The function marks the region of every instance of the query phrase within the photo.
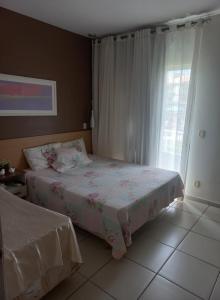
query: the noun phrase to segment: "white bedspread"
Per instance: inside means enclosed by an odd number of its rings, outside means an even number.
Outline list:
[[[41,288],[48,292],[46,285],[51,285],[47,280],[47,275],[52,269],[70,265],[73,267],[77,263],[81,263],[81,256],[71,220],[67,217],[50,211],[30,203],[15,196],[0,188],[0,214],[2,226],[4,253],[4,268],[7,299],[12,299],[16,297],[23,299],[21,295],[25,298],[25,294],[30,293],[30,298],[27,294],[27,299],[32,299],[31,295],[34,294],[37,300],[37,293],[32,289],[38,289],[38,295],[43,294]]]
[[[131,244],[131,234],[148,221],[156,216],[162,208],[168,206],[175,198],[183,196],[183,183],[178,173],[149,167],[126,163],[119,161],[99,158],[91,155],[92,162],[86,166],[71,169],[63,175],[51,169],[46,169],[38,171],[30,171],[27,175],[27,180],[30,200],[35,203],[70,216],[74,223],[95,234],[106,240],[113,247],[113,257],[120,258],[126,253],[126,247]]]

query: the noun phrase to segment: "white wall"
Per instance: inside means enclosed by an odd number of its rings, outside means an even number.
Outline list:
[[[205,25],[200,60],[197,94],[196,98],[194,126],[190,154],[188,170],[188,175],[186,189],[186,194],[195,197],[211,201],[220,204],[220,15],[213,17],[211,22]],[[199,137],[199,130],[206,130],[206,137],[203,139]],[[194,180],[200,180],[201,184],[200,188],[194,187]]]

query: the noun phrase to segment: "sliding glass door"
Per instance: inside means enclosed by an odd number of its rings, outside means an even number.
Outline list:
[[[194,32],[190,33],[189,31],[183,31],[181,32],[170,32],[167,36],[164,83],[162,106],[162,112],[159,148],[158,166],[165,169],[174,170],[181,173],[181,168],[184,148],[184,143],[186,140],[184,136],[186,129],[186,125],[185,121],[187,112],[192,65],[194,46]]]
[[[162,113],[161,136],[160,142],[159,161],[159,166],[163,168],[173,170],[180,171],[181,163],[181,157],[183,145],[183,141],[185,120],[186,114],[189,85],[191,69],[187,68],[182,70],[169,70],[166,72],[165,85],[163,107]]]

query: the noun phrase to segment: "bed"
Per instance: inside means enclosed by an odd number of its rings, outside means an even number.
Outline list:
[[[58,284],[78,269],[82,261],[73,226],[71,220],[67,217],[40,207],[19,198],[0,188],[0,216],[1,220],[4,257],[3,255],[4,278],[6,294],[6,299],[9,300],[13,299],[22,300],[40,299]]]
[[[35,171],[28,171],[26,175],[30,201],[37,204],[69,216],[74,224],[100,237],[112,246],[112,254],[114,258],[119,259],[126,253],[127,247],[131,245],[132,241],[132,234],[144,224],[148,221],[156,217],[163,207],[167,207],[176,198],[183,196],[183,183],[178,173],[170,171],[127,163],[121,161],[101,158],[90,154],[91,163],[81,167],[73,168],[61,174],[55,171],[51,168]]]

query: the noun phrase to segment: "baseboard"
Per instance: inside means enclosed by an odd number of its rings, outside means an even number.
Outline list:
[[[213,206],[220,208],[220,203],[213,202],[206,199],[196,197],[189,195],[185,195],[185,199],[186,198],[190,200],[196,201],[201,203]]]

